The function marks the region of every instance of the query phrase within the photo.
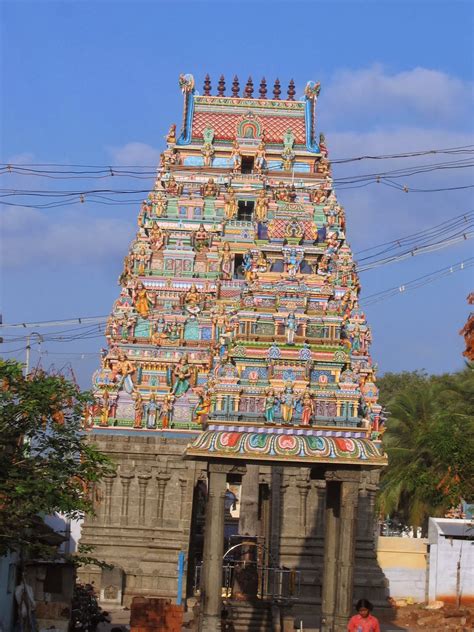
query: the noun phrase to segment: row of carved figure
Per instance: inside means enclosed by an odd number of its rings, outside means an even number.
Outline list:
[[[211,176],[206,183],[199,185],[186,185],[182,182],[178,183],[171,173],[168,178],[164,177],[156,183],[155,187],[141,204],[141,215],[160,217],[165,216],[168,204],[168,198],[176,198],[183,195],[182,200],[177,200],[184,202],[206,198],[219,198],[223,195],[226,205],[226,218],[230,219],[234,216],[233,209],[237,210],[236,189],[229,184],[222,184]],[[261,215],[267,209],[270,202],[284,202],[292,204],[301,203],[311,203],[319,205],[337,206],[337,201],[333,192],[324,185],[305,187],[293,184],[286,184],[280,180],[267,192],[267,184],[260,190],[255,201],[257,207],[262,208]]]

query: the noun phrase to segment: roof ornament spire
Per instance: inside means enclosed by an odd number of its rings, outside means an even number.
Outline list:
[[[218,96],[224,96],[225,94],[225,80],[224,75],[221,75],[219,79],[218,84],[217,91],[218,89]]]
[[[248,98],[253,98],[253,94],[254,88],[253,81],[251,76],[249,76],[245,89],[245,97]]]
[[[238,97],[239,95],[239,80],[237,76],[238,75],[235,75],[233,80],[232,87],[232,96],[234,97]]]
[[[277,78],[275,81],[273,91],[273,98],[276,100],[280,100],[281,91],[280,80]]]
[[[288,95],[288,99],[289,101],[293,101],[296,99],[294,99],[296,92],[295,87],[295,83],[293,79],[291,79],[289,83],[287,94]]]
[[[263,77],[260,83],[259,92],[259,94],[261,99],[266,99],[267,97],[267,85],[265,77]]]
[[[206,96],[210,96],[211,94],[211,80],[209,74],[206,74],[203,87],[203,94]]]

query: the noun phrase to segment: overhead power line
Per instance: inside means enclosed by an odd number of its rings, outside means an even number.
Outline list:
[[[471,257],[462,262],[459,262],[413,279],[404,283],[372,294],[364,298],[361,302],[366,306],[380,302],[392,297],[424,286],[444,277],[449,276],[454,273],[465,270],[474,266],[474,257]]]

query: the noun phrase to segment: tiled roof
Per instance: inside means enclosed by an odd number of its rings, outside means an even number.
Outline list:
[[[237,134],[237,127],[242,120],[242,113],[195,112],[193,119],[192,135],[193,139],[202,139],[204,130],[207,126],[212,127],[215,135],[215,140],[233,140]],[[268,143],[277,143],[282,144],[285,133],[290,127],[295,137],[295,143],[305,145],[305,122],[303,117],[291,117],[271,115],[267,116],[259,114],[258,119],[262,126],[265,134],[265,141]]]

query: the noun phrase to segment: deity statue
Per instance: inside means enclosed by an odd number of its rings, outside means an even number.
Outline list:
[[[206,230],[203,224],[201,223],[198,229],[194,234],[194,244],[197,252],[201,252],[204,249],[209,247],[211,242],[210,234]]]
[[[175,179],[173,175],[171,175],[167,181],[165,185],[165,189],[167,193],[171,196],[177,196],[181,193],[182,189],[182,185],[178,184]]]
[[[351,349],[353,354],[359,354],[361,350],[361,330],[360,326],[357,322],[351,334],[351,339],[350,337],[351,345]]]
[[[147,226],[146,225],[149,218],[149,214],[151,210],[150,204],[147,200],[143,200],[142,204],[141,205],[141,209],[139,213],[137,221],[139,229],[141,227]]]
[[[167,328],[168,337],[171,341],[176,342],[176,341],[181,339],[182,328],[181,325],[179,325],[177,320],[175,319]]]
[[[224,209],[225,220],[230,220],[234,219],[235,215],[236,215],[238,206],[235,197],[235,192],[233,188],[229,188],[227,195],[225,196]]]
[[[289,127],[283,137],[283,139],[284,151],[291,152],[293,149],[295,138],[293,133],[291,129]]]
[[[152,330],[150,338],[152,344],[156,346],[161,346],[168,336],[167,333],[167,327],[166,322],[163,317],[160,317],[157,322],[152,325]]]
[[[256,264],[258,272],[265,272],[267,271],[269,267],[269,263],[267,259],[266,254],[262,251],[260,251],[257,258]]]
[[[255,155],[254,164],[255,169],[257,173],[261,173],[263,168],[265,167],[266,162],[265,143],[262,141],[258,147]]]
[[[133,392],[133,385],[132,376],[135,372],[135,367],[133,363],[129,361],[126,355],[123,351],[120,351],[117,358],[112,366],[112,381],[115,382],[120,375],[120,379],[118,386],[118,391],[123,387],[126,392],[130,394]]]
[[[110,408],[109,391],[105,390],[102,397],[102,401],[100,421],[100,426],[108,426],[108,422],[110,413]]]
[[[293,416],[294,410],[296,406],[297,400],[293,392],[293,387],[291,383],[287,383],[282,393],[279,398],[281,403],[281,408],[283,423],[287,425],[291,425]]]
[[[134,405],[134,412],[135,410],[134,419],[134,428],[142,428],[143,412],[143,401],[140,393],[136,392],[134,399],[135,400]]]
[[[324,203],[326,201],[328,193],[325,189],[320,187],[319,189],[313,190],[310,191],[310,200],[314,203],[319,205]]]
[[[145,245],[141,245],[138,252],[134,256],[134,258],[137,263],[137,274],[140,276],[146,275],[144,274],[149,271],[149,267],[151,259],[151,253],[146,251]]]
[[[229,242],[224,242],[223,250],[220,259],[220,269],[223,280],[231,280],[233,272],[233,266],[234,256],[230,249],[230,245]]]
[[[319,148],[320,152],[323,157],[327,158],[328,155],[328,151],[325,140],[325,135],[322,133],[320,133],[319,138]]]
[[[176,142],[176,124],[172,124],[169,129],[166,139],[167,143],[170,144],[175,144]]]
[[[294,278],[300,271],[301,265],[303,261],[304,257],[304,253],[302,250],[298,250],[294,248],[288,249],[290,250],[284,249],[284,261],[287,273],[289,277]]]
[[[166,395],[160,409],[158,419],[161,423],[161,428],[165,429],[169,428],[170,423],[174,405],[175,397],[172,393]]]
[[[188,363],[188,354],[183,354],[173,371],[174,382],[172,392],[175,397],[180,397],[188,391],[190,387],[191,369]]]
[[[184,305],[186,310],[194,317],[198,314],[201,310],[200,304],[201,300],[200,294],[196,287],[197,286],[193,283],[188,291],[184,296]]]
[[[289,201],[289,197],[287,188],[281,180],[278,185],[274,190],[274,197],[276,201],[283,201],[287,202]]]
[[[337,215],[336,215],[338,223],[342,231],[345,231],[346,227],[345,218],[345,211],[343,206],[338,205],[337,208]]]
[[[142,318],[148,318],[150,310],[150,308],[153,304],[152,299],[149,293],[146,289],[141,281],[137,283],[137,284],[133,293],[133,304],[136,310]]]
[[[265,222],[267,218],[268,206],[268,198],[267,200],[265,189],[262,189],[259,193],[256,201],[255,208],[255,217],[258,222]]]
[[[318,161],[316,165],[316,172],[322,176],[325,177],[329,175],[330,175],[330,164],[328,160],[323,157],[318,160]]]
[[[309,389],[306,389],[303,394],[301,398],[302,406],[302,425],[310,426],[315,413],[315,405],[312,394]]]
[[[289,171],[292,169],[292,165],[295,155],[293,149],[295,138],[293,133],[291,129],[288,129],[284,135],[283,140],[284,148],[282,153],[283,165],[285,171]]]
[[[148,429],[152,429],[156,427],[157,414],[158,408],[158,404],[156,401],[156,397],[154,393],[152,393],[149,400],[145,406],[145,416],[146,426]]]
[[[130,256],[124,256],[123,270],[118,280],[120,285],[125,285],[131,277],[133,273],[133,263]]]
[[[232,151],[230,157],[231,163],[232,161],[234,171],[236,171],[240,168],[242,161],[242,156],[241,154],[239,145],[237,140],[234,140],[233,145]]]
[[[150,243],[153,249],[156,251],[160,250],[165,244],[165,236],[164,232],[157,223],[153,223],[153,224],[150,230]]]
[[[298,323],[294,312],[290,312],[287,317],[285,321],[285,330],[286,340],[288,345],[294,345],[294,340],[298,326]]]
[[[154,215],[157,217],[162,217],[166,213],[167,200],[163,193],[159,191],[154,191],[148,195],[152,204]]]
[[[265,398],[264,403],[264,409],[265,423],[269,425],[275,425],[275,413],[279,400],[276,396],[274,389],[270,388],[271,389],[267,389]]]
[[[204,166],[211,166],[212,161],[212,157],[216,151],[213,146],[214,134],[214,130],[210,127],[206,127],[203,133],[203,138],[204,142],[201,151],[204,157]]]
[[[194,416],[197,423],[202,425],[207,418],[211,409],[212,399],[209,391],[200,390],[199,395],[199,400],[194,410]]]
[[[202,193],[203,197],[215,197],[218,195],[219,189],[214,180],[214,178],[210,177],[212,178],[209,178],[207,183],[202,187]]]

